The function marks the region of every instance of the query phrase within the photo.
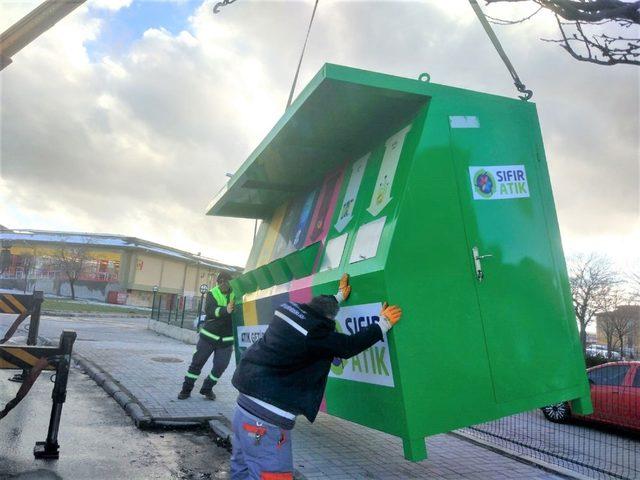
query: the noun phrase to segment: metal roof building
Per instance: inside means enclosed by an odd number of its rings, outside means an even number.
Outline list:
[[[60,258],[74,259],[79,275],[74,287],[76,297],[150,307],[153,290],[156,286],[167,304],[171,304],[176,296],[194,297],[199,295],[199,287],[203,282],[212,286],[219,271],[226,271],[234,275],[242,272],[242,267],[228,265],[213,259],[138,238],[119,235],[37,230],[11,230],[4,227],[0,229],[0,245],[5,253],[0,275],[0,288],[37,289],[47,293],[65,296],[71,294],[71,287]]]

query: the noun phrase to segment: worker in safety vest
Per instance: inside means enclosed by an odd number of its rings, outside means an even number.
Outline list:
[[[291,434],[297,415],[303,415],[312,423],[316,418],[323,396],[332,361],[337,357],[345,359],[358,354],[383,339],[383,335],[401,318],[401,308],[384,303],[377,322],[363,328],[352,335],[337,332],[335,320],[341,302],[349,297],[351,288],[346,273],[340,280],[338,293],[334,295],[322,295],[315,297],[307,305],[288,301],[277,308],[273,318],[263,336],[245,351],[231,381],[239,391],[233,425],[233,451],[231,459],[231,478],[235,480],[244,479],[293,479],[293,466]]]
[[[210,400],[216,400],[213,388],[228,365],[231,357],[233,346],[232,322],[231,315],[234,309],[235,297],[228,282],[231,278],[227,272],[221,272],[217,277],[217,285],[206,294],[205,310],[206,320],[199,330],[199,337],[196,349],[190,366],[185,376],[181,391],[177,399],[187,399],[190,395],[195,383],[203,367],[212,353],[214,354],[212,370],[203,382],[200,393]]]

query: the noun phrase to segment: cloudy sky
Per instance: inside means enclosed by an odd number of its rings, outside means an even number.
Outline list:
[[[250,248],[254,222],[205,216],[204,209],[226,180],[225,173],[235,171],[282,114],[313,5],[312,1],[238,1],[214,17],[210,2],[194,1],[90,0],[14,57],[14,63],[0,73],[1,105],[0,166],[0,224],[13,228],[51,229],[133,235],[243,266]],[[611,255],[624,269],[638,264],[640,240],[639,209],[639,69],[627,66],[603,67],[574,61],[556,45],[538,40],[557,36],[554,18],[541,13],[525,24],[495,28],[523,80],[535,92],[566,253],[597,251]],[[321,1],[299,80],[299,92],[326,61],[413,78],[428,71],[433,82],[515,97],[512,81],[465,0],[379,1]],[[0,27],[3,31],[40,2],[1,0]],[[533,5],[488,8],[490,15],[514,18],[534,11]]]

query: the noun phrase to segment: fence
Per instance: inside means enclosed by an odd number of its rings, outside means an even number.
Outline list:
[[[462,429],[462,433],[508,450],[574,471],[590,478],[607,479],[640,479],[640,362],[614,362],[589,369],[589,375],[594,413],[586,418],[573,415],[568,404],[564,403],[538,410],[506,417],[499,420]]]
[[[193,321],[199,316],[201,296],[181,296],[173,295],[169,297],[158,294],[153,297],[152,306],[151,318],[161,322],[187,329],[194,330]],[[202,313],[204,313],[204,306],[202,306]]]

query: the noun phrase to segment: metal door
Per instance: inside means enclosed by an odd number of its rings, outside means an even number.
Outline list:
[[[456,122],[450,117],[450,141],[468,244],[470,275],[475,283],[496,400],[499,404],[567,387],[566,381],[575,365],[569,352],[570,340],[567,315],[567,299],[563,296],[558,268],[553,259],[546,215],[554,208],[553,202],[541,187],[539,160],[531,134],[532,128],[522,110],[506,103],[488,112],[468,112],[478,114],[474,121]],[[557,360],[567,358],[566,363]]]

